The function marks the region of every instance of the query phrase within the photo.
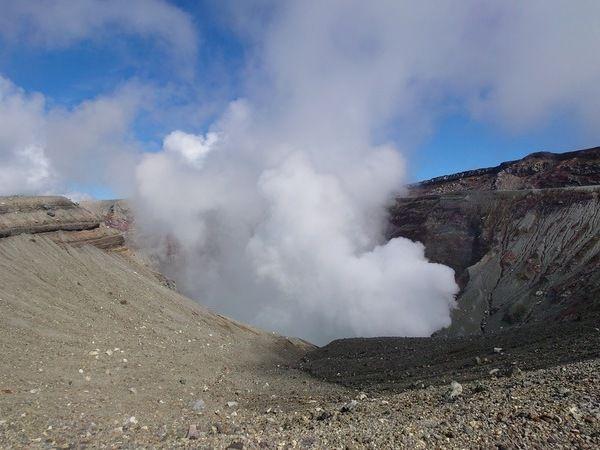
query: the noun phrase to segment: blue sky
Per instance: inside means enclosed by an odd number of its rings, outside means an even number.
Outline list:
[[[115,92],[120,87],[135,84],[155,88],[160,98],[154,106],[134,112],[127,139],[134,139],[141,152],[152,152],[160,150],[163,137],[177,127],[192,133],[203,133],[226,109],[228,102],[246,95],[248,74],[262,37],[256,30],[270,25],[270,10],[277,11],[278,7],[272,2],[249,2],[242,7],[230,2],[197,2],[185,1],[167,2],[153,0],[141,5],[142,9],[151,3],[179,14],[167,27],[188,24],[190,32],[177,37],[157,26],[155,30],[130,31],[126,25],[139,10],[132,10],[126,18],[97,24],[97,32],[81,34],[74,23],[72,35],[60,37],[60,25],[47,23],[53,18],[29,18],[25,28],[0,35],[0,75],[28,94],[37,92],[44,96],[46,109],[77,109],[78,105]],[[556,102],[556,113],[543,118],[529,121],[526,126],[510,126],[484,110],[480,117],[473,114],[464,101],[457,109],[432,111],[427,120],[427,131],[408,143],[399,142],[409,163],[411,181],[478,167],[495,165],[505,160],[519,158],[534,151],[545,150],[559,152],[598,145],[598,128],[574,114],[570,100],[566,109]],[[87,182],[68,181],[69,187],[103,197],[115,195],[115,191],[102,179]],[[395,142],[407,125],[396,127],[393,121],[385,126],[391,130],[387,138]],[[15,9],[7,19],[17,22],[26,14]],[[194,41],[194,45],[179,52],[178,48],[185,41]],[[39,21],[40,41],[26,37],[29,32],[35,36]],[[239,21],[242,15],[252,16],[246,24]],[[578,80],[566,80],[564,85],[576,83]],[[10,0],[0,0],[0,4],[7,6]],[[152,18],[148,27],[155,26]],[[563,31],[557,30],[558,39]]]
[[[581,130],[579,126],[566,120],[558,120],[537,129],[523,133],[516,133],[473,120],[463,114],[455,114],[444,118],[437,125],[435,133],[416,151],[411,161],[414,168],[414,179],[420,180],[471,169],[494,166],[504,161],[517,159],[536,151],[563,152],[597,146],[599,142]]]

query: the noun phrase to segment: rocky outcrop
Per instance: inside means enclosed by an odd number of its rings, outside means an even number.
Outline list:
[[[59,231],[78,231],[98,228],[100,224],[99,218],[90,212],[78,206],[66,198],[55,196],[45,196],[31,197],[14,196],[10,197],[0,197],[0,238],[25,233],[37,233]]]
[[[9,197],[0,197],[0,238],[22,234],[43,234],[56,242],[68,243],[73,246],[92,245],[104,249],[120,249],[124,244],[124,238],[121,232],[104,225],[101,217],[64,197],[54,196],[13,196]]]
[[[600,309],[600,152],[598,148],[559,155],[537,153],[515,162],[505,163],[495,168],[442,177],[413,186],[409,196],[398,199],[391,211],[390,237],[403,236],[425,243],[427,258],[454,268],[460,289],[451,327],[443,333],[452,334],[484,333],[531,322],[580,319]],[[572,187],[584,183],[588,186]]]

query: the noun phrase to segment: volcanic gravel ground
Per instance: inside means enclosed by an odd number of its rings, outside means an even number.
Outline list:
[[[341,448],[598,448],[600,444],[600,367],[597,322],[584,322],[520,330],[492,337],[456,339],[355,339],[338,341],[307,354],[308,345],[254,329],[212,313],[164,286],[156,274],[132,260],[94,248],[61,246],[41,237],[21,236],[0,240],[0,448]]]
[[[560,323],[541,323],[528,325],[489,335],[446,338],[441,337],[423,338],[397,338],[393,337],[340,339],[311,352],[302,359],[300,366],[317,378],[355,388],[382,390],[400,390],[422,385],[449,383],[453,380],[473,380],[489,376],[489,372],[497,370],[497,375],[506,375],[519,370],[529,370],[549,367],[600,357],[600,317],[594,316],[584,321]]]

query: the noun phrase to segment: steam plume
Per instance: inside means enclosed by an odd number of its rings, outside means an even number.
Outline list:
[[[336,337],[359,335],[426,335],[450,323],[450,313],[457,290],[452,269],[426,261],[422,245],[402,238],[385,241],[386,207],[405,181],[404,162],[397,149],[376,137],[377,128],[390,119],[402,87],[397,75],[383,72],[393,57],[387,50],[392,41],[375,28],[344,23],[336,30],[337,12],[324,9],[315,20],[305,8],[292,9],[279,18],[265,37],[261,53],[264,63],[249,83],[247,99],[234,101],[205,137],[176,132],[165,139],[163,152],[146,155],[137,170],[138,200],[146,232],[151,236],[171,236],[156,247],[164,268],[188,294],[235,318],[321,343]],[[295,32],[303,33],[302,43],[297,43]]]

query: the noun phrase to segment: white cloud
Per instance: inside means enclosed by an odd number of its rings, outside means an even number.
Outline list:
[[[265,79],[265,72],[280,96],[305,97],[306,108],[324,119],[320,122],[326,127],[332,120],[349,120],[381,127],[383,118],[393,121],[393,128],[401,129],[400,140],[416,130],[422,135],[431,131],[437,117],[444,114],[448,105],[463,108],[475,118],[519,132],[525,132],[548,124],[550,120],[566,115],[584,125],[596,135],[600,118],[600,87],[596,81],[600,75],[600,41],[597,19],[600,15],[600,1],[584,0],[576,3],[563,0],[546,0],[489,2],[478,0],[426,0],[418,2],[390,0],[363,1],[351,0],[268,2],[257,0],[240,9],[234,1],[228,3],[235,24],[260,44],[258,79]],[[264,24],[264,18],[270,18],[269,26]],[[270,15],[264,13],[265,8],[273,11]]]
[[[127,192],[128,185],[131,181],[130,175],[138,157],[139,145],[131,136],[131,126],[146,97],[143,87],[133,84],[125,85],[110,95],[97,97],[70,108],[47,108],[44,96],[36,93],[30,94],[19,88],[7,79],[0,76],[0,194],[36,194],[64,192],[73,183],[80,185],[91,184],[111,184],[121,192]]]
[[[9,81],[0,76],[0,195],[5,194],[42,192],[51,187],[53,180],[50,170],[50,163],[43,149],[44,137],[44,97],[38,94],[28,95]]]
[[[600,60],[596,57],[600,51],[600,33],[597,20],[600,15],[600,1],[584,0],[576,3],[560,0],[535,0],[523,3],[513,1],[505,3],[494,12],[497,16],[490,30],[482,30],[482,39],[489,54],[484,67],[472,66],[481,75],[480,89],[487,88],[485,95],[480,95],[475,99],[472,110],[475,115],[509,127],[514,130],[522,132],[537,126],[547,124],[549,120],[561,116],[571,116],[591,130],[597,129],[600,122],[600,87],[597,82],[600,72]],[[495,18],[489,15],[488,24]]]
[[[3,163],[0,169],[0,195],[19,193],[44,193],[54,182],[49,161],[45,154],[43,148],[33,145],[29,145],[21,148],[17,148],[9,158],[3,158]]]

